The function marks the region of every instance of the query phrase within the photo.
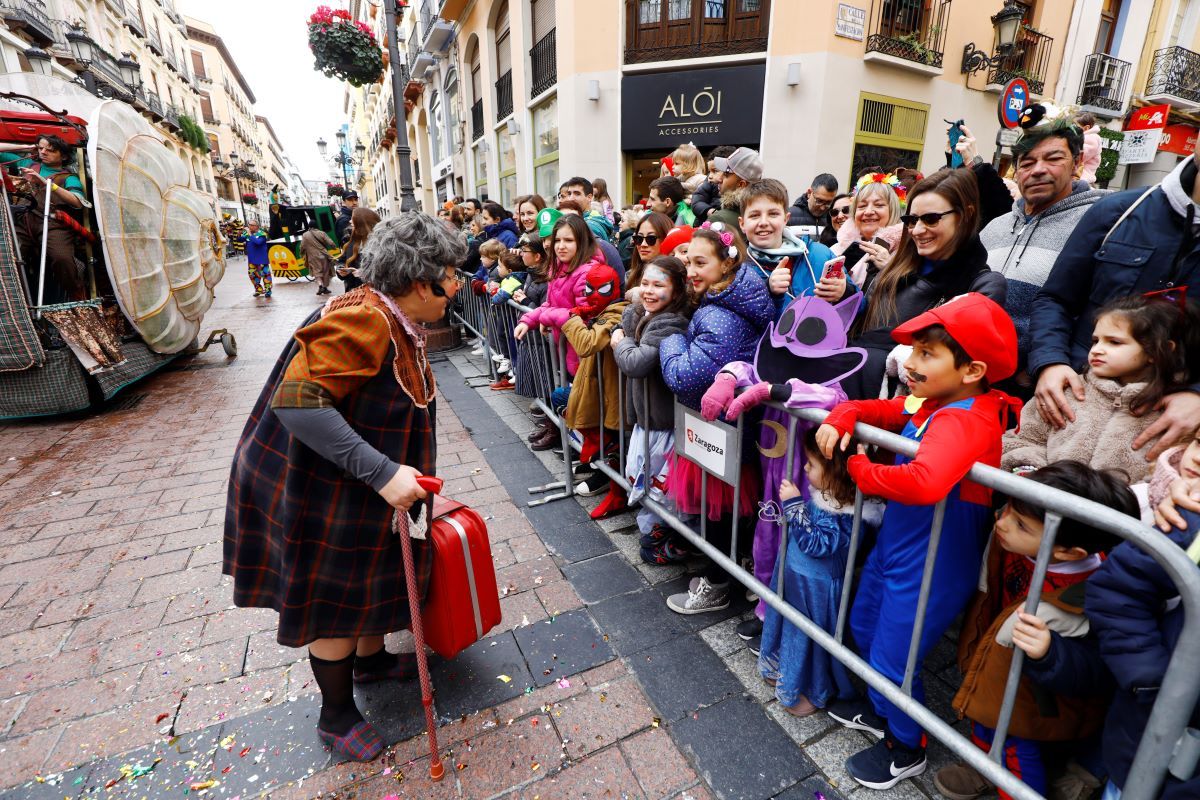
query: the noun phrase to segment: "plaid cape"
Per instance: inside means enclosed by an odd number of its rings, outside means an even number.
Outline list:
[[[270,408],[271,400],[299,346],[293,337],[279,358],[254,408],[239,441],[231,471],[225,522],[223,572],[234,577],[234,601],[237,606],[274,608],[280,615],[277,641],[284,646],[301,647],[316,639],[379,635],[407,628],[410,619],[400,542],[391,529],[392,509],[377,493],[292,437]],[[435,467],[434,404],[419,409],[399,384],[391,367],[394,349],[392,345],[379,373],[337,404],[337,408],[363,439],[393,460],[432,476]],[[426,590],[432,564],[427,541],[412,540],[422,598]],[[301,327],[308,326],[320,316],[319,309]]]

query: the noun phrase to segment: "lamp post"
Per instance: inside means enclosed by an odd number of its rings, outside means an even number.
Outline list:
[[[51,54],[47,51],[39,47],[34,46],[25,50],[24,54],[34,73],[47,77],[51,76],[53,72],[53,63]]]
[[[245,178],[252,178],[256,175],[253,171],[254,162],[246,161],[239,165],[239,155],[235,152],[230,152],[229,157],[231,164],[227,169],[224,162],[218,157],[214,156],[213,165],[218,177],[225,179],[232,178],[235,182],[243,222],[248,222],[243,196],[241,180]]]
[[[1026,8],[1014,0],[1005,0],[1003,8],[990,19],[996,33],[997,51],[995,55],[990,57],[986,51],[981,50],[972,42],[965,45],[961,69],[962,74],[973,74],[982,70],[1001,66],[1012,54],[1017,46],[1017,42]]]
[[[361,142],[355,146],[356,157],[350,155],[346,146],[347,137],[345,131],[339,130],[335,135],[338,145],[338,152],[331,157],[327,156],[327,143],[323,138],[319,138],[316,144],[322,158],[327,158],[341,169],[343,176],[345,189],[349,191],[351,186],[350,173],[350,168],[362,164],[366,148]]]
[[[412,211],[415,205],[411,167],[411,152],[407,130],[402,81],[399,66],[402,62],[400,58],[397,25],[397,0],[384,0],[394,113],[397,124],[397,153],[399,160],[401,203],[400,208],[401,212]]]

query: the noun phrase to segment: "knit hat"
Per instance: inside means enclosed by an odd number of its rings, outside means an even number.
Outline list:
[[[691,241],[694,231],[691,226],[684,225],[672,228],[663,240],[660,247],[660,253],[664,255],[672,255],[676,248]]]
[[[1017,336],[1013,321],[1001,306],[980,293],[973,292],[959,296],[896,327],[891,335],[899,344],[911,345],[915,333],[939,323],[971,357],[987,365],[985,376],[993,382],[1013,376],[1017,366]]]
[[[620,292],[620,278],[614,269],[606,264],[593,265],[588,271],[584,288],[585,295],[579,306],[571,308],[571,314],[586,319],[595,317],[617,298]]]
[[[538,212],[536,219],[539,237],[544,239],[552,235],[555,223],[562,217],[562,213],[556,209],[552,208],[545,208]]]

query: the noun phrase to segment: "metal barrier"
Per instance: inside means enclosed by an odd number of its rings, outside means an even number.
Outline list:
[[[1197,735],[1187,727],[1200,694],[1200,683],[1193,676],[1200,659],[1200,571],[1182,550],[1158,531],[1110,508],[977,462],[967,474],[971,481],[1045,509],[1044,532],[1023,610],[1035,613],[1059,526],[1063,517],[1081,521],[1131,542],[1151,555],[1173,580],[1185,609],[1185,621],[1122,792],[1122,800],[1149,800],[1156,797],[1169,769],[1176,776],[1189,776],[1195,770],[1200,750],[1188,745]],[[991,749],[987,754],[911,695],[919,663],[917,658],[931,587],[935,560],[940,544],[946,499],[936,505],[903,682],[896,685],[843,643],[857,552],[862,532],[863,493],[857,490],[847,564],[835,631],[832,635],[784,601],[782,575],[789,536],[784,528],[777,557],[778,591],[772,590],[738,564],[738,518],[740,495],[737,477],[733,486],[732,536],[728,554],[708,542],[706,499],[710,474],[701,466],[699,530],[693,529],[677,513],[650,497],[649,429],[643,429],[643,485],[647,490],[639,502],[765,602],[932,735],[1017,800],[1045,800],[1002,766],[1002,756],[1020,679],[1024,653],[1015,646]],[[601,358],[595,359],[599,384],[600,454],[592,465],[628,492],[632,488],[626,477],[627,436],[624,399],[626,377],[618,387],[620,429],[617,470],[605,461],[603,367]],[[568,436],[565,420],[540,396],[534,401],[559,427],[564,445],[564,481],[532,490],[564,489],[535,503],[572,496],[571,451],[583,449]],[[914,456],[918,443],[893,433],[859,423],[854,431],[858,440],[905,456]],[[785,474],[793,475],[797,426],[801,423],[819,424],[828,413],[818,409],[788,409],[772,401],[765,405],[789,414]],[[568,385],[565,363],[565,336],[559,335],[556,347],[530,348],[527,352],[530,359],[547,358],[541,367],[562,386]],[[736,434],[745,441],[745,415],[737,419]],[[649,395],[643,394],[643,417],[649,419]],[[460,315],[460,320],[477,334],[480,330]],[[514,310],[529,310],[509,301]]]

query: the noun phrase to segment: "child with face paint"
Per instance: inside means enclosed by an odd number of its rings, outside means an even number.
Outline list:
[[[612,334],[612,346],[617,365],[626,380],[626,418],[634,421],[625,474],[632,488],[629,499],[633,503],[645,496],[670,507],[665,491],[669,456],[674,447],[674,398],[663,379],[659,351],[660,345],[668,336],[686,331],[690,309],[686,268],[681,261],[670,256],[658,256],[642,269],[639,300],[626,308],[619,328]],[[656,514],[644,508],[636,515],[641,537],[640,556],[647,563],[659,565],[681,560],[688,554],[671,531]]]

